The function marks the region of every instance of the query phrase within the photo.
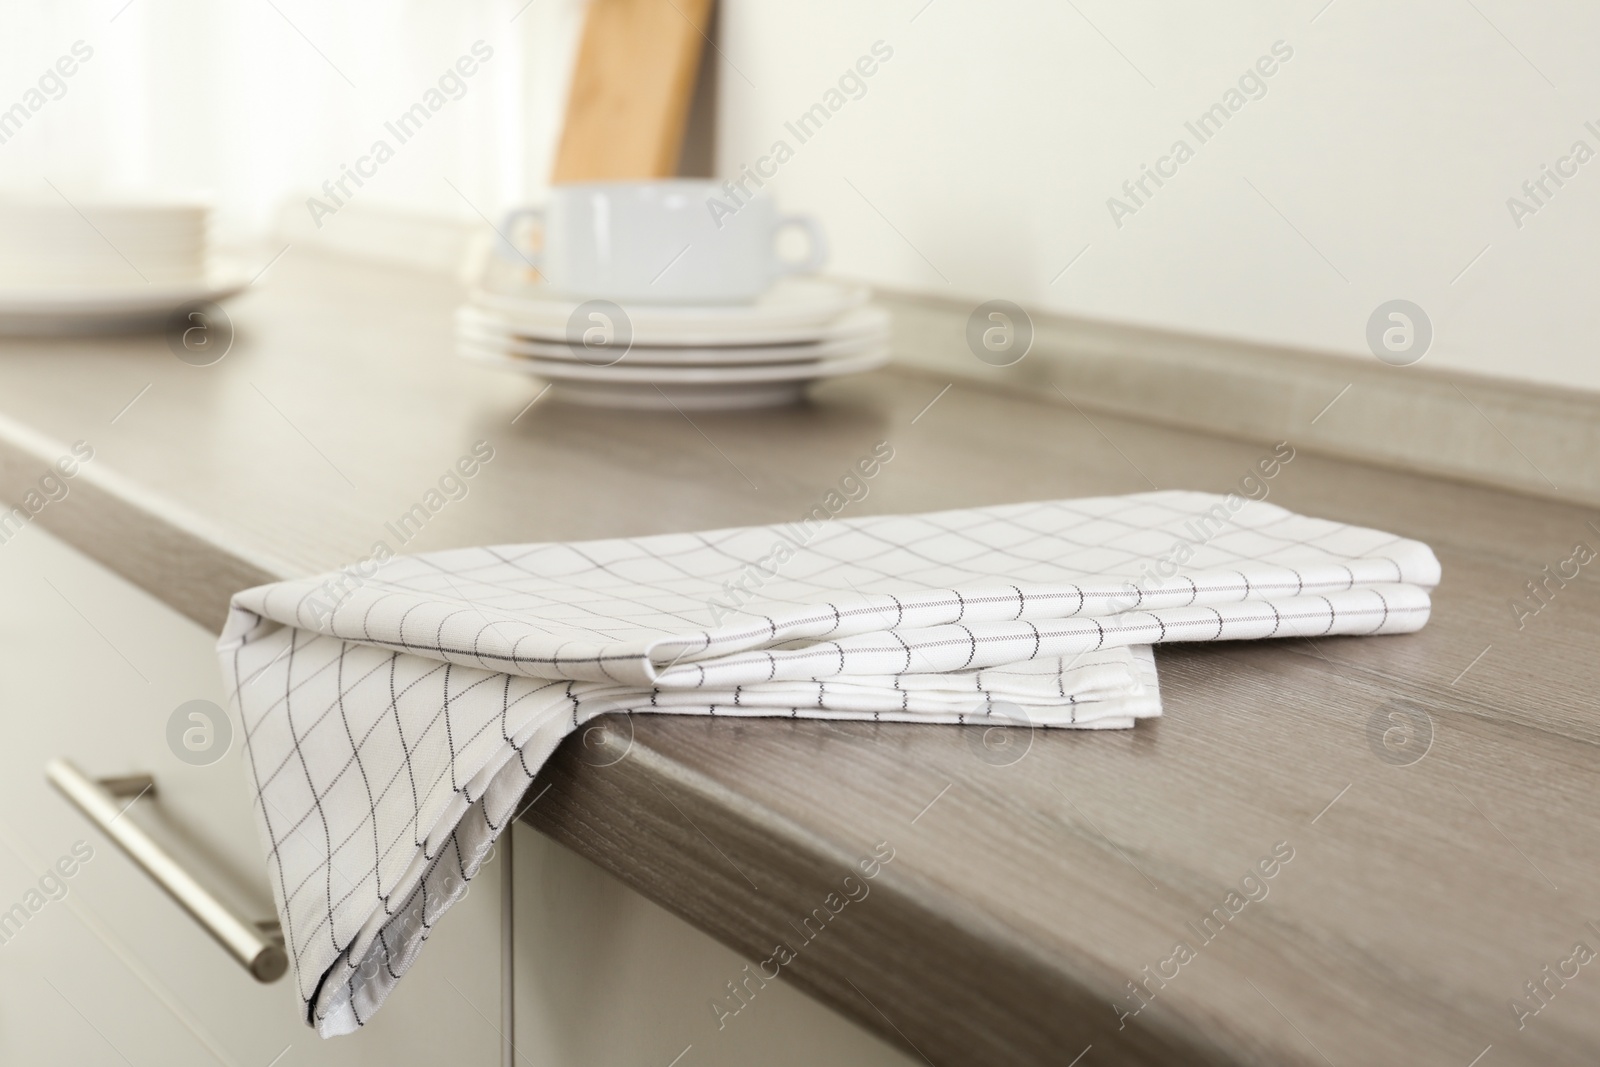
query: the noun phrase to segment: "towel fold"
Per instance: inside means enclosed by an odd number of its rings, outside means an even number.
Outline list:
[[[434,921],[461,895],[540,766],[563,738],[597,715],[617,712],[776,716],[1107,729],[1161,713],[1150,643],[1414,630],[1424,624],[1440,569],[1428,546],[1390,534],[1309,518],[1242,497],[1168,492],[848,520],[809,516],[794,524],[602,541],[475,548],[396,558],[238,593],[218,648],[242,724],[273,887],[307,1020],[325,1036],[352,1031],[370,1017],[411,963]]]

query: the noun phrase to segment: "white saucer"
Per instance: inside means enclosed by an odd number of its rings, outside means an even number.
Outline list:
[[[885,342],[857,356],[783,364],[767,364],[730,367],[591,366],[574,360],[543,360],[509,355],[495,348],[458,341],[457,354],[470,361],[540,377],[552,383],[554,396],[574,403],[640,409],[680,409],[707,410],[772,406],[798,401],[811,380],[874,370],[890,361],[890,348]]]
[[[711,366],[788,363],[853,356],[883,345],[889,338],[889,316],[883,309],[871,307],[852,310],[828,327],[816,341],[804,343],[721,347],[632,345],[617,364],[680,366],[694,365]],[[502,318],[466,306],[457,310],[456,333],[458,340],[520,356],[577,362],[593,366],[603,365],[608,357],[602,349],[591,355],[565,342],[536,340],[509,333]]]
[[[786,406],[803,401],[807,382],[737,383],[717,385],[637,385],[617,383],[563,382],[551,382],[549,387],[554,400],[579,406],[652,411],[732,411]]]
[[[218,301],[242,291],[250,281],[242,269],[220,269],[205,278],[191,282],[112,287],[0,288],[0,335],[61,335],[160,330],[173,312],[192,305]]]
[[[679,366],[631,365],[625,360],[615,365],[601,367],[570,360],[547,360],[510,355],[492,347],[458,340],[456,353],[464,358],[555,380],[652,384],[719,384],[809,380],[863,372],[881,367],[889,361],[890,351],[888,344],[880,344],[857,355],[843,358],[778,364],[757,364],[738,366]]]
[[[771,290],[752,303],[739,305],[703,305],[632,304],[624,307],[630,323],[633,343],[651,346],[723,346],[815,342],[835,320],[865,303],[870,294],[865,287],[812,278],[792,278],[780,280]],[[477,308],[499,314],[510,331],[538,340],[565,342],[571,317],[583,301],[544,293],[539,286],[532,286],[504,293],[477,290],[470,301]]]

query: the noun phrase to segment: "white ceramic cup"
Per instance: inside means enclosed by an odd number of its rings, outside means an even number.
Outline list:
[[[553,290],[566,296],[644,303],[734,304],[754,300],[782,275],[813,272],[825,262],[828,249],[816,219],[805,215],[780,215],[771,199],[760,195],[729,211],[731,201],[719,183],[705,180],[675,179],[574,184],[554,187],[546,207],[513,210],[500,227],[499,254],[505,259],[537,267]],[[791,226],[806,233],[809,254],[798,262],[781,258],[777,249],[778,233]],[[518,237],[526,221],[543,221],[543,245],[530,251]]]
[[[142,287],[150,284],[190,282],[205,275],[209,206],[200,200],[95,196],[73,192],[71,202],[62,197],[0,195],[0,286],[33,288],[94,287]]]

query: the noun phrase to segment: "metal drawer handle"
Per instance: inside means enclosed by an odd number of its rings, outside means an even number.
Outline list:
[[[46,778],[183,908],[257,980],[268,984],[285,974],[288,963],[277,921],[255,923],[242,919],[210,893],[165,850],[130,819],[120,819],[123,810],[116,798],[136,796],[147,791],[154,793],[155,785],[152,776],[141,775],[93,780],[65,759],[53,759],[46,766]]]

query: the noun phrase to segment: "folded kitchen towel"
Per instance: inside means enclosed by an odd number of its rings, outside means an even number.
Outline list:
[[[535,773],[563,737],[605,712],[751,715],[1079,727],[1127,726],[1160,710],[1149,644],[1170,641],[1407,632],[1423,626],[1440,569],[1427,545],[1390,534],[1297,515],[1263,502],[1184,491],[844,520],[815,515],[791,524],[627,539],[477,548],[382,559],[328,576],[283,582],[237,594],[219,648],[241,721],[274,892],[308,1021],[325,1036],[352,1031],[370,1017],[411,963],[437,917],[462,893]]]

